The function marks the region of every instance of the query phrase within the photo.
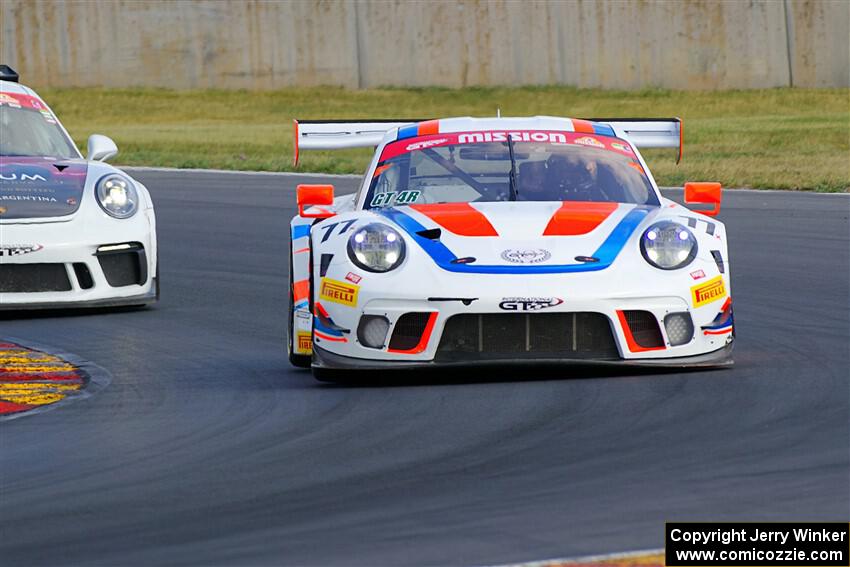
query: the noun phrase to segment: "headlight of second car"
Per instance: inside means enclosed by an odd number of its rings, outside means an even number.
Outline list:
[[[401,264],[405,256],[405,243],[400,234],[390,226],[379,223],[372,223],[359,228],[348,239],[348,255],[353,263],[366,271],[375,272],[386,272],[396,268]]]
[[[650,226],[644,233],[640,242],[642,254],[648,263],[660,269],[671,270],[684,267],[691,263],[697,254],[697,242],[692,232],[684,226],[671,221],[663,221]]]
[[[124,176],[117,174],[110,174],[101,178],[96,185],[96,194],[98,202],[103,210],[111,216],[120,219],[130,218],[138,208],[138,194],[132,182]]]

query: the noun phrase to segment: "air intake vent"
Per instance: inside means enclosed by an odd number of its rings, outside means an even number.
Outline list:
[[[72,288],[64,263],[33,263],[31,264],[6,264],[0,265],[0,292],[11,293],[49,292],[64,291],[70,291]]]
[[[89,289],[93,287],[94,283],[90,271],[85,263],[74,263],[73,267],[78,284],[81,289]]]
[[[418,345],[427,326],[432,313],[426,312],[413,312],[403,314],[396,322],[389,345],[389,350],[406,351],[412,350]]]
[[[657,319],[651,312],[635,310],[627,310],[623,312],[634,342],[639,346],[643,348],[659,348],[664,346],[664,342]]]
[[[96,254],[102,270],[107,281],[111,287],[120,287],[132,285],[143,285],[147,280],[147,262],[144,247],[139,243],[129,243],[124,244],[100,246]]]

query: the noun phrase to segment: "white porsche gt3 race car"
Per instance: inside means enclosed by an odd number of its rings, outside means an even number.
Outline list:
[[[7,66],[0,66],[0,309],[19,309],[140,305],[151,303],[158,298],[157,257],[154,209],[146,187],[128,175],[104,162],[118,152],[113,141],[101,134],[89,137],[87,159],[83,159],[67,132],[45,102],[31,89],[17,82],[17,74]]]
[[[535,117],[531,118],[456,118],[415,122],[296,122],[296,163],[299,150],[378,146],[357,193],[334,198],[331,185],[300,185],[297,190],[299,214],[291,221],[289,347],[291,363],[332,375],[335,369],[370,369],[517,362],[570,362],[670,366],[717,366],[729,364],[734,335],[725,225],[709,217],[718,213],[722,194],[719,183],[690,183],[685,185],[685,202],[711,205],[710,210],[694,211],[662,197],[638,147],[682,147],[679,119],[579,119]]]

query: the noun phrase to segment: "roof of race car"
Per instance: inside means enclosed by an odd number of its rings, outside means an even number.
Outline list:
[[[0,80],[0,91],[16,94],[22,94],[30,96],[37,96],[33,90],[26,86],[16,82],[4,81]]]
[[[494,117],[482,118],[464,117],[430,120],[406,125],[399,127],[396,139],[400,140],[416,136],[443,133],[479,131],[498,131],[519,129],[524,130],[547,130],[575,132],[612,136],[616,135],[613,128],[609,125],[586,120],[545,116],[533,117]],[[392,137],[392,131],[387,133]]]

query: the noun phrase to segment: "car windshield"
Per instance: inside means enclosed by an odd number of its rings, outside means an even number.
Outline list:
[[[3,92],[0,96],[0,156],[12,156],[53,157],[63,159],[76,158],[80,156],[59,125],[57,120],[49,110],[35,98],[23,95],[14,95]]]
[[[375,171],[365,202],[365,209],[415,204],[507,201],[592,201],[658,205],[658,199],[640,163],[627,141],[607,136],[567,132],[522,131],[518,132],[474,132],[430,135],[394,142],[385,147]]]

